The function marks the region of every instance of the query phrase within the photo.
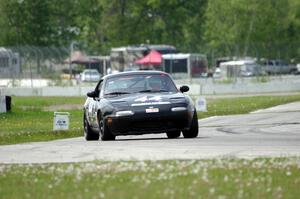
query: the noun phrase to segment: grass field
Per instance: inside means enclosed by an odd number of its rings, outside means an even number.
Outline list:
[[[15,165],[0,165],[0,198],[110,198],[151,198],[155,199],[166,198],[209,198],[224,199],[239,198],[243,199],[252,198],[276,199],[285,198],[299,198],[300,192],[300,158],[278,159],[257,159],[253,160],[235,159],[197,160],[174,161],[108,162],[98,162],[59,164]]]
[[[8,113],[4,113],[0,114],[0,145],[7,144],[11,144],[35,141],[44,141],[71,137],[82,136],[83,132],[82,121],[82,107],[85,100],[84,97],[13,97],[12,102],[12,111]],[[227,98],[208,98],[208,112],[198,112],[199,119],[211,116],[220,115],[239,114],[248,113],[255,110],[270,107],[295,101],[300,101],[300,94],[296,95],[278,96],[261,96],[249,97]],[[70,113],[70,130],[62,132],[53,132],[53,117],[54,111],[66,111]]]
[[[243,199],[252,198],[279,198],[299,198],[300,192],[300,157],[292,158],[261,158],[252,160],[242,159],[183,160],[159,161],[133,161],[105,162],[99,161],[79,163],[45,164],[0,164],[0,198],[113,198],[148,198],[152,199],[169,198],[179,199],[184,198],[209,198],[224,199],[239,198]],[[0,144],[8,144],[57,139],[82,135],[82,112],[80,108],[84,102],[84,98],[42,97],[13,97],[13,107],[12,112],[5,114],[0,114]],[[259,109],[295,101],[300,101],[300,95],[291,95],[287,96],[268,96],[233,98],[208,98],[208,113],[198,113],[200,119],[215,115],[240,114],[249,112]],[[71,113],[70,120],[70,130],[65,132],[53,132],[53,111],[67,111]]]
[[[272,96],[258,96],[248,97],[226,98],[209,99],[209,97],[207,101],[207,106],[208,112],[198,112],[198,114],[199,118],[203,118],[213,116],[227,115],[236,114],[245,114],[259,109],[263,109],[271,107],[278,105],[284,104],[297,101],[300,101],[300,94],[296,95],[292,95]]]
[[[82,135],[82,107],[85,100],[83,97],[12,97],[12,111],[5,114],[0,114],[0,144],[10,144],[33,141],[43,141],[63,138],[74,137]],[[53,122],[54,110],[47,110],[49,109],[55,109],[55,111],[66,111],[70,113],[70,130],[62,132],[53,132]],[[75,105],[79,107],[74,109]],[[69,110],[71,106],[72,110]]]

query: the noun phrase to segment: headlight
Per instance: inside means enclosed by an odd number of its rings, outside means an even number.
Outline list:
[[[129,110],[125,111],[117,111],[116,114],[117,117],[128,116],[134,115],[134,112]]]
[[[171,111],[176,112],[181,111],[185,111],[188,109],[185,107],[175,107],[171,108]]]

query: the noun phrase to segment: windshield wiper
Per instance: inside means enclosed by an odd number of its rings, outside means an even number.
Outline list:
[[[152,92],[152,90],[148,89],[146,90],[137,91],[140,93]]]
[[[149,89],[145,90],[142,90],[138,92],[141,93],[145,93],[150,92],[148,93],[155,92],[170,92],[167,90],[162,90],[164,89],[158,90],[154,90]]]
[[[107,93],[104,95],[118,95],[127,94],[131,94],[128,92],[110,92],[112,93]]]

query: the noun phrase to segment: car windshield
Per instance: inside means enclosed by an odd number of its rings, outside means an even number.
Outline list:
[[[175,85],[169,76],[162,73],[163,74],[136,74],[124,75],[112,77],[108,79],[107,80],[104,87],[104,95],[120,94],[124,94],[144,92],[178,92],[178,91]]]

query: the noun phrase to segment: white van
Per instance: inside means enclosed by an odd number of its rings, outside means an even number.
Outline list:
[[[88,69],[84,70],[80,75],[81,79],[81,81],[89,81],[96,82],[100,80],[101,76],[101,74],[97,71],[99,70],[93,69]]]

